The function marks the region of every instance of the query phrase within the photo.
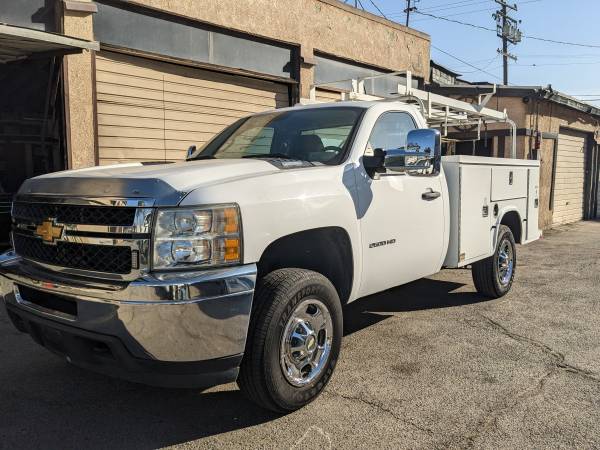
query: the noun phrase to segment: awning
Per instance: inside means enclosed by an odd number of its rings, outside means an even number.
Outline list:
[[[4,24],[0,24],[0,64],[35,57],[53,56],[63,54],[78,53],[84,50],[99,50],[99,43],[70,37],[58,34]]]

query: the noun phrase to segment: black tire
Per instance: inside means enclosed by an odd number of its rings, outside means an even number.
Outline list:
[[[491,298],[500,298],[509,292],[512,286],[516,271],[517,265],[517,258],[516,247],[514,237],[510,229],[504,225],[500,225],[495,253],[490,257],[472,264],[472,275],[475,287],[479,293]],[[510,275],[503,284],[501,278],[501,274],[499,266],[500,253],[505,244],[512,250],[512,270]]]
[[[237,383],[245,396],[262,407],[280,413],[287,413],[298,409],[314,400],[322,391],[332,376],[340,352],[343,329],[342,309],[338,294],[330,281],[320,274],[309,270],[291,268],[273,271],[259,281],[253,305],[245,353],[243,358]],[[300,387],[292,385],[285,377],[280,362],[281,344],[287,323],[294,311],[302,301],[309,298],[319,300],[327,307],[333,328],[331,347],[328,358],[318,376],[307,385]]]

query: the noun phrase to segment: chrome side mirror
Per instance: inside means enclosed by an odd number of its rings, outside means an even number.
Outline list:
[[[195,153],[197,149],[196,145],[191,145],[188,149],[186,155],[186,161],[190,161]]]
[[[440,132],[435,129],[417,129],[409,132],[407,138],[407,144],[405,148],[391,149],[387,150],[385,155],[384,166],[387,170],[395,172],[405,172],[411,175],[434,175],[440,172],[441,152],[441,139]]]

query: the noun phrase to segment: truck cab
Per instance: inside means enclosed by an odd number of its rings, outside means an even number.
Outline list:
[[[510,290],[516,271],[516,244],[537,239],[537,194],[539,162],[441,156],[441,130],[429,128],[422,107],[407,101],[352,101],[330,104],[301,106],[253,115],[231,125],[181,163],[157,165],[130,164],[62,172],[30,179],[21,187],[13,205],[13,250],[0,257],[0,287],[8,313],[16,328],[29,334],[40,344],[81,367],[143,383],[173,387],[206,386],[235,381],[249,398],[266,408],[281,412],[297,409],[316,398],[330,379],[341,351],[343,305],[362,297],[433,274],[442,268],[472,266],[475,286],[482,295],[499,298]]]

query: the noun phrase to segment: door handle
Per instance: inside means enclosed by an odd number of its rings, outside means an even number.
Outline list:
[[[441,195],[441,193],[430,189],[429,191],[423,193],[422,195],[422,199],[427,201],[431,201],[436,199],[440,197]]]

